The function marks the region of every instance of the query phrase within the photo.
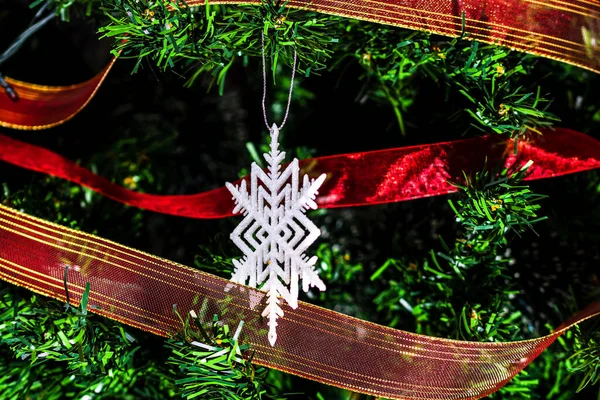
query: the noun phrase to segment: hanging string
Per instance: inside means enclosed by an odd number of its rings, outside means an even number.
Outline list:
[[[272,129],[268,121],[265,102],[266,102],[267,81],[266,72],[265,49],[265,42],[264,31],[261,31],[262,47],[262,56],[263,78],[263,90],[262,105],[264,121],[268,130]],[[282,129],[286,123],[289,113],[293,89],[296,69],[297,57],[297,53],[294,48],[294,58],[293,62],[291,80],[287,104],[286,109],[283,120],[281,124],[277,129]]]

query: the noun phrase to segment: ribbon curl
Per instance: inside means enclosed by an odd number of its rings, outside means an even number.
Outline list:
[[[79,113],[91,100],[114,65],[116,57],[95,76],[86,82],[67,86],[51,86],[39,85],[6,78],[6,82],[10,85],[17,96],[17,101],[0,91],[0,126],[22,130],[43,130],[59,125],[69,120]]]

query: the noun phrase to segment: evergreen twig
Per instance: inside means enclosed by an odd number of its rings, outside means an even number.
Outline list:
[[[235,332],[231,332],[228,325],[221,323],[216,314],[208,327],[203,326],[195,313],[191,313],[192,323],[186,317],[182,332],[174,338],[167,341],[165,345],[172,353],[167,362],[177,370],[180,376],[175,382],[182,387],[182,396],[187,399],[199,398],[206,399],[240,400],[261,399],[285,399],[273,394],[274,388],[266,382],[267,369],[251,363],[252,355],[249,345],[239,343],[239,334],[243,326],[243,320]]]
[[[19,289],[3,284],[0,293],[0,348],[4,357],[10,355],[11,362],[1,362],[0,399],[42,398],[54,400],[102,395],[123,395],[134,392],[139,380],[156,381],[156,387],[149,389],[150,393],[157,390],[168,382],[165,373],[148,360],[143,364],[135,361],[141,346],[122,324],[91,315],[87,313],[89,284],[83,294],[80,306],[63,308],[61,302],[45,299],[33,294],[23,298]],[[174,394],[167,388],[161,395]]]

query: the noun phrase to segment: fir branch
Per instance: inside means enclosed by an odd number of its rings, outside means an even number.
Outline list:
[[[418,91],[415,78],[420,77],[419,73],[428,71],[428,64],[434,62],[439,55],[432,48],[429,34],[422,32],[375,25],[358,21],[349,21],[346,32],[340,45],[347,56],[342,56],[338,64],[346,57],[350,56],[365,69],[361,79],[365,80],[364,93],[359,94],[359,98],[365,96],[388,103],[392,106],[402,135],[406,133],[404,115],[413,103]]]
[[[143,392],[156,395],[148,398],[161,398],[174,393],[164,372],[149,360],[142,364],[134,362],[141,346],[120,323],[88,314],[87,305],[88,286],[82,297],[80,306],[76,307],[40,297],[3,284],[0,294],[0,344],[3,354],[10,357],[1,369],[3,377],[0,381],[0,397],[8,399],[27,398],[55,399],[109,396],[121,396],[135,391],[141,381],[152,381],[156,384],[155,389]],[[21,297],[21,293],[26,293],[26,297]]]
[[[358,99],[372,98],[392,105],[401,133],[406,134],[405,114],[416,100],[419,90],[418,80],[424,78],[445,83],[467,101],[464,111],[470,118],[472,126],[486,133],[491,132],[517,137],[529,130],[537,132],[542,128],[551,127],[559,118],[547,111],[550,102],[542,95],[540,87],[523,87],[522,78],[530,73],[536,58],[506,49],[469,40],[468,32],[451,40],[429,34],[299,10],[288,9],[280,1],[266,0],[258,6],[212,6],[190,7],[182,0],[159,2],[124,0],[105,0],[100,7],[108,19],[108,24],[98,29],[102,34],[115,40],[113,55],[137,60],[132,72],[135,73],[146,59],[162,70],[175,69],[188,75],[187,87],[204,74],[212,75],[212,83],[217,85],[222,95],[227,74],[238,61],[248,64],[250,58],[261,56],[260,31],[266,32],[265,51],[269,57],[274,79],[279,62],[291,67],[294,51],[298,54],[298,70],[306,75],[326,69],[327,62],[335,56],[333,67],[349,57],[363,65],[365,86]],[[53,0],[62,14],[74,7],[73,1]],[[87,16],[99,0],[77,0],[79,8],[85,7]]]
[[[464,231],[451,247],[441,240],[443,251],[431,251],[428,257],[420,262],[391,258],[372,274],[371,281],[388,278],[386,286],[374,300],[378,311],[384,314],[391,327],[406,321],[405,314],[413,315],[415,332],[429,335],[481,341],[513,341],[523,337],[522,326],[531,326],[514,302],[519,291],[514,289],[514,275],[509,271],[514,262],[507,247],[512,237],[521,234],[533,224],[543,219],[539,217],[539,201],[545,197],[534,193],[521,183],[530,164],[518,170],[502,170],[496,173],[485,168],[477,173],[473,178],[467,177],[465,185],[458,185],[462,198],[457,202],[448,201]],[[523,372],[496,394],[526,399],[531,397],[531,390],[539,384],[539,373],[532,375]],[[547,355],[538,362],[548,365],[556,362],[553,355]]]
[[[576,372],[583,376],[577,390],[579,392],[588,386],[600,384],[600,330],[597,330],[586,336],[577,335],[577,340],[575,344],[576,350],[568,360],[569,364],[569,371]],[[599,397],[600,395],[600,387],[599,389]]]
[[[466,185],[456,185],[461,191],[463,198],[456,203],[449,202],[465,232],[457,238],[452,248],[441,239],[442,251],[431,251],[429,257],[421,262],[409,262],[405,260],[390,259],[371,275],[371,280],[379,279],[391,266],[403,276],[403,281],[390,280],[388,289],[381,292],[374,300],[378,310],[386,313],[392,327],[399,322],[398,312],[409,312],[415,319],[417,332],[431,335],[462,338],[469,340],[501,341],[515,340],[519,333],[515,321],[523,317],[518,309],[510,306],[510,299],[518,293],[511,288],[511,277],[505,272],[512,262],[506,247],[509,242],[509,233],[520,234],[537,222],[544,219],[537,216],[540,206],[536,203],[545,197],[534,193],[521,183],[530,164],[516,171],[502,170],[497,174],[485,168],[472,178],[466,177]],[[474,292],[468,288],[478,288]]]
[[[271,58],[272,71],[276,70],[280,62],[291,66],[294,52],[298,54],[298,71],[307,74],[324,69],[325,62],[331,55],[337,18],[325,17],[313,12],[290,10],[271,1],[264,1],[261,6],[220,6],[188,7],[184,1],[159,2],[112,0],[105,2],[103,9],[111,23],[99,29],[105,36],[115,38],[114,55],[138,60],[134,68],[135,73],[144,59],[151,59],[160,69],[174,68],[178,64],[193,71],[187,84],[191,85],[201,73],[210,73],[222,92],[227,72],[238,58],[247,62],[248,57],[261,56],[260,31],[266,31],[265,53]]]
[[[232,333],[227,325],[220,322],[216,314],[211,324],[207,327],[201,324],[195,313],[191,313],[192,321],[187,317],[183,324],[183,330],[174,338],[167,341],[164,345],[173,352],[167,362],[179,372],[179,378],[175,382],[182,387],[182,396],[187,399],[195,398],[232,400],[277,399],[285,399],[272,393],[274,388],[265,381],[268,372],[266,368],[252,364],[252,355],[249,345],[240,343],[238,338],[243,322],[238,327],[237,331]]]
[[[17,358],[28,359],[33,366],[52,361],[63,361],[67,363],[69,371],[89,374],[94,373],[106,372],[107,367],[121,368],[130,363],[132,354],[137,351],[137,347],[129,348],[135,340],[121,328],[109,336],[110,329],[100,323],[92,327],[88,322],[87,302],[89,291],[89,283],[82,296],[81,305],[79,309],[67,304],[67,314],[59,308],[55,308],[54,303],[50,303],[44,308],[30,308],[28,304],[24,302],[16,305],[23,307],[16,315],[14,307],[2,316],[4,322],[10,321],[10,328],[3,332],[2,343],[7,344],[12,350]]]
[[[115,40],[113,55],[137,60],[132,72],[135,73],[146,59],[162,70],[175,69],[188,75],[187,87],[204,74],[212,75],[212,81],[222,94],[227,74],[238,60],[247,66],[249,59],[261,56],[260,31],[266,32],[265,51],[269,58],[274,77],[280,62],[291,67],[294,51],[298,54],[298,70],[306,75],[326,69],[327,63],[336,54],[334,67],[350,56],[364,67],[365,88],[359,99],[371,98],[391,104],[401,132],[406,133],[405,114],[416,99],[419,90],[418,79],[427,78],[439,82],[444,81],[469,103],[463,110],[474,121],[470,124],[480,130],[517,137],[529,129],[538,132],[540,128],[550,127],[558,118],[546,110],[550,102],[542,96],[540,88],[523,87],[522,78],[529,73],[535,58],[499,47],[468,40],[468,34],[451,40],[424,33],[287,8],[279,2],[266,0],[259,6],[214,6],[188,7],[184,1],[152,2],[145,0],[106,0],[101,8],[110,22],[99,29],[102,34]],[[81,1],[89,15],[94,0]],[[59,7],[71,6],[72,2],[55,0]]]
[[[465,194],[465,199],[459,200],[456,205],[451,199],[447,200],[457,216],[457,220],[466,229],[467,233],[465,240],[460,242],[460,253],[466,253],[485,254],[500,246],[506,245],[508,240],[506,234],[509,230],[518,235],[528,229],[532,229],[532,224],[547,219],[536,215],[541,207],[538,202],[548,196],[535,194],[526,186],[520,184],[532,162],[529,162],[517,171],[511,171],[504,169],[499,173],[495,174],[485,168],[477,173],[473,179],[465,175],[465,185],[453,184]]]
[[[522,78],[530,72],[535,57],[513,52],[500,46],[483,45],[479,42],[468,40],[468,34],[451,40],[426,33],[395,28],[375,26],[369,23],[350,21],[340,45],[342,54],[335,65],[339,64],[345,57],[352,57],[364,67],[365,86],[359,98],[369,97],[387,102],[392,106],[402,133],[406,132],[404,115],[417,98],[420,79],[429,79],[439,84],[443,82],[450,88],[462,95],[469,104],[463,109],[475,122],[470,125],[486,133],[490,131],[515,137],[523,135],[527,129],[539,132],[540,128],[549,127],[559,119],[546,110],[550,102],[542,96],[539,87],[533,89],[522,86]]]
[[[211,35],[214,30],[214,7],[207,5],[204,14],[196,15],[184,2],[159,2],[117,0],[113,2],[106,2],[102,9],[111,21],[108,25],[98,29],[106,37],[111,37],[115,39],[113,55],[125,58],[138,58],[133,71],[136,72],[143,60],[149,56],[162,70],[173,66],[177,60],[192,57],[204,63],[210,62],[219,64],[223,61],[215,56],[214,47],[209,46],[205,42]]]
[[[444,52],[445,56],[436,64],[438,71],[450,85],[454,86],[473,105],[464,109],[475,121],[474,126],[486,133],[493,132],[499,134],[505,134],[513,138],[521,136],[528,130],[539,132],[539,128],[550,127],[560,119],[546,110],[550,102],[542,96],[539,87],[534,89],[523,87],[522,80],[524,76],[530,73],[535,58],[529,55],[514,52],[502,47],[490,45],[483,45],[476,41],[470,42],[453,39],[447,46]]]

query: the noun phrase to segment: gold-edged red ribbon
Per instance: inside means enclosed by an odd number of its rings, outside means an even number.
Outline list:
[[[11,85],[17,95],[18,99],[14,101],[0,89],[0,126],[22,130],[38,130],[47,129],[61,124],[72,118],[86,106],[100,87],[113,65],[116,59],[112,59],[96,76],[85,82],[67,86],[49,86],[33,84],[12,79],[6,77],[6,82]]]
[[[374,22],[455,37],[461,34],[464,20],[467,38],[487,43],[502,45],[516,50],[562,61],[600,74],[600,3],[596,0],[350,0],[290,0],[285,3],[287,7],[316,11],[321,13]],[[114,59],[108,66],[87,82],[71,86],[43,86],[7,79],[8,83],[14,87],[21,100],[14,102],[0,91],[0,126],[16,129],[36,130],[52,127],[70,119],[89,102],[110,69]],[[209,4],[260,4],[262,0],[215,0]],[[190,6],[203,6],[206,0],[193,0],[186,2]]]
[[[285,7],[314,11],[321,13],[433,33],[445,36],[456,37],[461,35],[463,30],[463,17],[467,39],[508,47],[519,51],[565,62],[596,72],[600,72],[600,2],[596,0],[396,0],[289,0],[285,2]],[[238,1],[234,0],[208,1],[212,4],[260,4],[261,0]],[[201,6],[205,4],[205,0],[191,0],[186,3],[191,6]]]
[[[316,381],[361,393],[393,399],[475,399],[496,391],[533,360],[559,336],[575,324],[600,314],[600,303],[593,304],[568,320],[552,334],[536,339],[503,343],[457,341],[414,334],[375,324],[302,302],[296,310],[283,306],[285,315],[279,321],[277,342],[274,348],[268,344],[266,323],[260,315],[266,299],[264,292],[230,282],[212,275],[123,246],[105,239],[53,224],[0,205],[0,278],[43,295],[65,301],[64,276],[67,269],[67,285],[72,303],[78,304],[87,281],[91,288],[88,306],[91,312],[167,337],[182,327],[173,310],[174,304],[182,314],[193,310],[207,323],[215,313],[231,326],[236,326],[242,319],[245,323],[240,340],[249,344],[255,352],[252,362]]]

